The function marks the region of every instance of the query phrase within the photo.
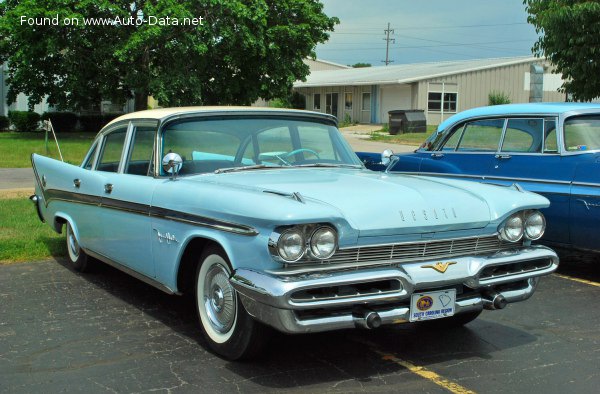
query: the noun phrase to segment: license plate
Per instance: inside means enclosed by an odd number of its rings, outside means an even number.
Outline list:
[[[454,315],[455,309],[456,289],[450,289],[449,290],[437,291],[420,293],[416,293],[411,296],[410,318],[408,319],[412,322],[417,321],[429,320],[447,317]]]

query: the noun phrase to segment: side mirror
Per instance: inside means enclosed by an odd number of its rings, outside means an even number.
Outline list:
[[[391,149],[387,149],[383,151],[381,155],[381,164],[385,165],[385,166],[389,165],[389,164],[394,153]]]
[[[387,149],[382,152],[381,157],[381,164],[385,165],[386,167],[385,173],[389,173],[389,172],[400,159],[391,149]]]
[[[183,161],[180,155],[176,153],[170,152],[163,157],[162,161],[162,165],[163,169],[166,173],[171,174],[171,179],[175,179],[181,168],[183,164]]]

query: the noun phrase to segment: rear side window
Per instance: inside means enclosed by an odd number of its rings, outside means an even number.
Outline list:
[[[155,130],[156,132],[156,127],[144,126],[136,126],[132,142],[132,146],[130,156],[125,173],[139,175],[147,175],[151,166],[151,161],[153,153]]]
[[[97,170],[108,172],[117,172],[119,167],[127,129],[127,127],[125,126],[114,131],[105,136],[104,141],[104,145],[100,156],[98,162]]]
[[[488,120],[480,120],[467,123],[464,128],[458,146],[457,151],[484,152],[495,152],[498,148],[504,124],[504,119],[490,119]]]
[[[524,118],[522,119],[509,119],[507,125],[506,131],[501,151],[506,152],[541,153],[544,136],[544,119],[540,118]]]

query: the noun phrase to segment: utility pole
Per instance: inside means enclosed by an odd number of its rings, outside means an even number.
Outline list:
[[[390,34],[394,34],[394,30],[390,28],[390,23],[388,22],[386,31],[385,29],[384,32],[385,36],[386,34],[386,38],[382,39],[386,41],[386,58],[383,62],[384,62],[386,66],[394,60],[389,60],[389,48],[390,42],[395,43],[395,39],[394,38],[390,38]]]

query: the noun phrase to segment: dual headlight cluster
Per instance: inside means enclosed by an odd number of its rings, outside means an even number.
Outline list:
[[[536,210],[528,210],[515,213],[506,219],[499,228],[500,237],[504,240],[511,242],[517,242],[524,237],[529,240],[536,240],[542,237],[544,233],[546,225],[545,219],[542,213]]]
[[[276,231],[271,235],[269,242],[269,249],[271,254],[278,260],[289,263],[297,261],[308,255],[309,258],[324,260],[329,258],[334,254],[337,249],[338,243],[338,237],[337,232],[332,226],[326,225],[301,225],[287,228]]]

